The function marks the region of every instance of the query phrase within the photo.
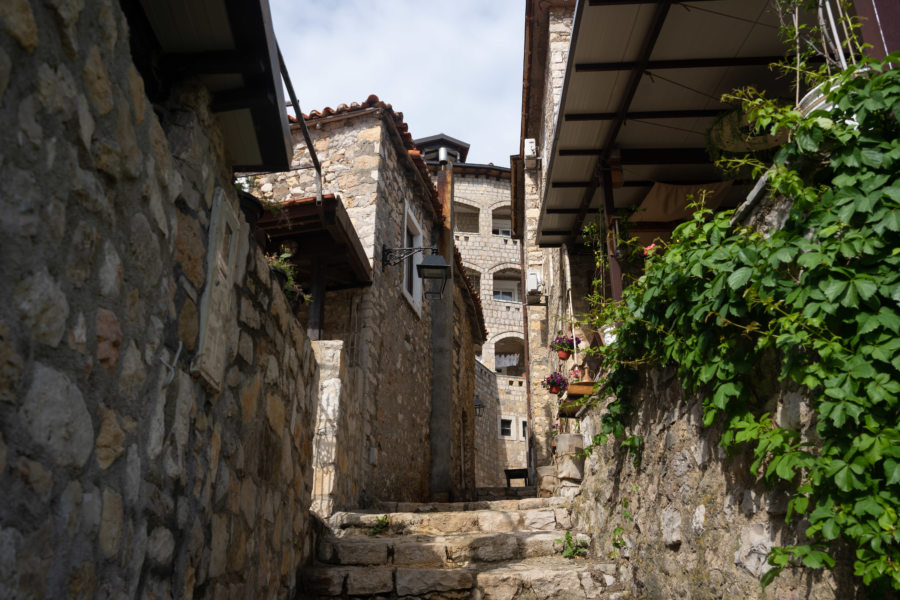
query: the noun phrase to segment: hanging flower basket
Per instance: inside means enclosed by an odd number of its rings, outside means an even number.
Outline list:
[[[560,359],[567,360],[571,355],[574,350],[581,341],[580,339],[576,337],[558,335],[551,341],[550,345],[551,349],[556,350]]]
[[[568,380],[565,376],[558,372],[554,372],[542,381],[542,386],[553,394],[559,394],[567,389],[568,385]]]

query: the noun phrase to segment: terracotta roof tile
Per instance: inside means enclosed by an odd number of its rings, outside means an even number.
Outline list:
[[[438,199],[437,191],[431,180],[428,169],[419,151],[414,142],[407,123],[403,119],[403,113],[394,110],[391,104],[381,101],[377,95],[372,94],[361,103],[353,102],[349,104],[339,104],[336,108],[326,107],[321,110],[314,110],[302,116],[308,121],[375,108],[383,109],[386,116],[392,120],[411,159],[420,173],[430,190],[435,217],[435,221],[439,222],[442,218],[442,208]],[[290,122],[296,122],[295,118],[289,116]]]

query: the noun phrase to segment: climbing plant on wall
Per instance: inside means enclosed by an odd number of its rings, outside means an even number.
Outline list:
[[[830,107],[805,115],[749,89],[735,94],[759,132],[789,132],[790,137],[769,165],[739,158],[757,176],[767,173],[770,196],[792,204],[784,226],[767,234],[730,224],[731,212],[716,213],[703,209],[675,230],[671,242],[648,255],[644,274],[629,286],[618,304],[594,296],[593,326],[618,323],[616,342],[600,350],[615,398],[603,415],[603,433],[593,440],[601,444],[611,435],[628,443],[629,390],[641,364],[673,365],[688,392],[704,397],[704,424],[723,423],[723,446],[748,445],[755,458],[751,470],[770,483],[782,482],[792,489],[787,521],[809,520],[806,544],[775,548],[768,557],[774,568],[762,580],[765,586],[786,567],[833,567],[835,543],[842,540],[855,552],[854,572],[870,587],[900,589],[900,232],[900,70],[889,70],[889,63],[900,64],[900,54],[879,62],[868,60],[822,83]],[[777,364],[782,383],[800,387],[815,412],[815,435],[807,437],[776,422],[754,395],[754,380],[771,364]]]

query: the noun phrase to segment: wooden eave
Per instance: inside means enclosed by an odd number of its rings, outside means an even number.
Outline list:
[[[303,284],[311,281],[313,268],[317,263],[324,267],[326,289],[331,290],[361,287],[372,284],[372,269],[347,212],[338,196],[329,194],[323,196],[321,205],[317,205],[315,197],[288,200],[282,204],[277,213],[267,212],[259,221],[258,226],[268,234],[270,241],[269,252],[278,252],[282,244],[288,241],[297,246],[291,259],[297,269],[299,282]]]
[[[153,101],[164,101],[172,86],[182,80],[191,79],[204,85],[213,95],[210,108],[219,121],[232,169],[236,171],[283,171],[289,169],[292,149],[281,79],[281,64],[267,0],[199,0],[187,2],[180,0],[120,0],[131,29],[132,55],[145,83],[146,91]]]

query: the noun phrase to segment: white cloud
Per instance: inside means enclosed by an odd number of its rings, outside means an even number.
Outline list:
[[[524,7],[523,0],[450,0],[442,3],[431,0],[393,0],[378,2],[355,0],[272,0],[271,7],[275,30],[299,100],[304,112],[361,100],[373,93],[402,113],[414,138],[443,133],[471,144],[468,162],[508,165],[509,155],[517,153],[520,126]]]

